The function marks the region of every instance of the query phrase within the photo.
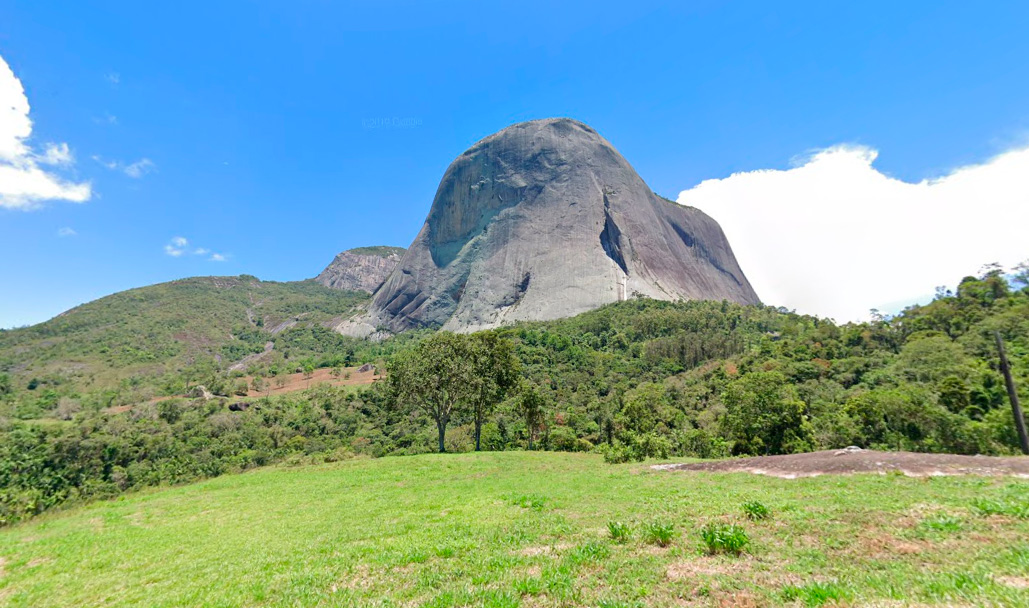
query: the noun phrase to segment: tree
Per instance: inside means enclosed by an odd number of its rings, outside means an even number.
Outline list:
[[[1015,266],[1012,270],[1012,279],[1015,284],[1020,286],[1023,289],[1029,288],[1029,260],[1025,260]]]
[[[726,412],[722,420],[722,426],[728,436],[735,441],[733,451],[737,454],[781,454],[802,451],[811,448],[812,430],[806,416],[806,406],[798,397],[795,389],[780,372],[752,372],[729,384],[721,398],[726,407]]]
[[[307,360],[302,363],[303,376],[307,381],[306,385],[308,389],[310,386],[310,382],[313,376],[315,370],[315,366],[313,362],[309,360]]]
[[[396,355],[388,366],[387,382],[388,390],[398,404],[420,409],[436,423],[438,435],[438,448],[440,453],[445,452],[445,433],[452,416],[469,401],[473,384],[471,360],[468,337],[442,331],[434,334],[420,342],[413,350]]]
[[[536,432],[543,422],[545,414],[546,400],[535,385],[527,385],[522,389],[518,404],[518,409],[526,424],[528,439],[528,449],[532,451],[534,438]]]
[[[481,429],[486,419],[512,388],[517,385],[520,372],[520,363],[514,353],[514,345],[510,340],[500,337],[496,332],[488,331],[474,334],[468,337],[472,368],[471,407],[474,420],[475,450],[481,451]]]
[[[0,395],[4,395],[9,393],[13,391],[13,386],[9,375],[5,373],[0,373]]]

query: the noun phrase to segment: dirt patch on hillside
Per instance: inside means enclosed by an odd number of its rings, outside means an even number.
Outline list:
[[[328,384],[334,386],[354,386],[369,385],[383,378],[370,364],[359,367],[343,368],[338,377],[332,374],[332,370],[327,368],[316,369],[309,379],[302,372],[273,378],[264,378],[266,389],[261,391],[248,390],[246,397],[258,397],[281,394],[299,391],[322,384]],[[105,408],[106,413],[122,413],[135,409],[136,405],[124,405]],[[149,403],[153,404],[172,399],[189,398],[185,395],[174,395],[157,397],[150,399]],[[243,378],[252,388],[253,379],[250,375]],[[231,399],[243,397],[243,395],[231,395],[225,398]]]
[[[651,468],[658,470],[719,472],[746,472],[789,479],[822,475],[844,475],[860,473],[875,473],[884,474],[893,472],[911,476],[979,475],[988,476],[1009,475],[1029,479],[1029,457],[1000,457],[902,452],[888,452],[849,448],[800,454],[731,459],[697,463],[656,465]]]
[[[343,368],[339,377],[333,376],[331,369],[325,368],[315,370],[310,378],[305,377],[303,373],[298,373],[271,379],[265,379],[266,383],[270,384],[270,395],[299,391],[320,384],[329,384],[335,386],[350,386],[369,385],[380,379],[380,375],[376,374],[373,366],[357,367]],[[258,392],[250,390],[247,396],[256,397],[268,394],[267,390]],[[252,385],[252,377],[248,376],[244,378],[248,384]],[[285,382],[280,385],[280,379]]]

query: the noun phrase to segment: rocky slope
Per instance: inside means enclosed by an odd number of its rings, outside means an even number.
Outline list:
[[[373,297],[368,314],[337,329],[352,335],[369,335],[379,328],[397,331],[436,325],[456,331],[471,331],[523,320],[542,320],[570,316],[638,294],[659,299],[725,299],[748,304],[760,302],[737,263],[719,224],[703,213],[656,196],[621,155],[591,127],[570,119],[545,119],[516,124],[478,142],[453,162],[443,177],[424,226],[393,273]]]
[[[374,293],[383,283],[396,266],[405,251],[402,247],[377,246],[351,249],[338,254],[335,258],[314,280],[325,286],[336,289]]]

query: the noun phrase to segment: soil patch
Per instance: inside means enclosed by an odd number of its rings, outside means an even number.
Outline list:
[[[685,464],[669,464],[652,466],[657,470],[719,472],[746,472],[789,479],[822,475],[844,475],[860,473],[875,473],[884,474],[893,472],[915,477],[953,475],[974,475],[991,476],[1008,475],[1029,479],[1029,457],[1001,457],[901,452],[886,452],[853,448],[830,450],[800,454],[731,459]]]

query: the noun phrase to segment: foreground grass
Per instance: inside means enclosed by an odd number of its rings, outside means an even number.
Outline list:
[[[1029,482],[1000,479],[863,476],[782,480],[743,474],[697,474],[654,472],[641,465],[608,466],[592,455],[541,453],[486,453],[469,455],[387,458],[305,468],[275,468],[140,494],[48,516],[0,532],[0,606],[489,606],[819,605],[825,603],[895,605],[922,604],[1029,606]],[[706,553],[700,532],[707,524],[739,524],[750,539],[741,555]],[[742,505],[754,500],[769,508],[769,518],[747,518]],[[608,522],[622,522],[627,535],[613,540]],[[654,540],[654,530],[673,529],[668,546]]]

